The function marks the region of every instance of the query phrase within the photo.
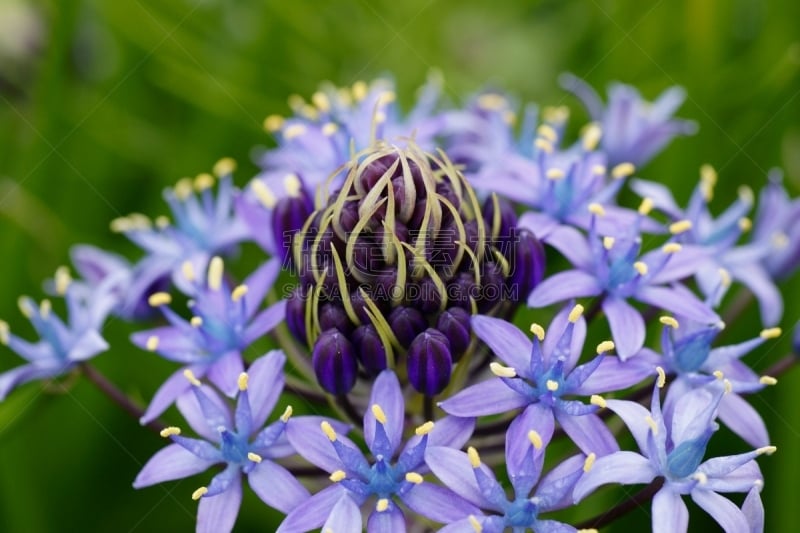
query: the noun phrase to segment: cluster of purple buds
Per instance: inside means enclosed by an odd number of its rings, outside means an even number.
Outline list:
[[[292,261],[301,283],[289,299],[286,321],[295,337],[311,348],[316,376],[325,390],[336,395],[348,393],[355,385],[360,372],[371,377],[388,368],[401,369],[416,390],[430,397],[443,391],[450,381],[453,366],[467,353],[471,340],[469,318],[474,314],[505,315],[528,294],[543,276],[544,256],[541,244],[528,230],[517,230],[514,208],[491,195],[482,204],[463,175],[445,158],[427,154],[411,143],[406,149],[382,143],[353,157],[344,183],[339,190],[318,196],[314,210],[296,232],[296,217],[304,198],[301,193],[283,202],[295,201],[299,209],[274,210],[273,230],[292,233]]]

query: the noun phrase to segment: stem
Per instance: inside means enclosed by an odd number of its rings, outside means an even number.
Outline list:
[[[504,417],[500,419],[480,425],[477,425],[473,433],[474,436],[491,436],[505,432],[510,424],[519,412],[520,411],[513,411],[514,417]]]
[[[769,367],[768,367],[764,373],[766,376],[776,377],[790,370],[797,363],[800,358],[797,354],[789,353]]]
[[[327,401],[325,394],[317,390],[312,389],[310,386],[293,376],[285,375],[285,381],[284,390],[301,398],[314,402],[321,402],[323,403]]]
[[[83,373],[97,388],[129,414],[134,417],[137,421],[144,415],[144,410],[123,392],[97,369],[89,363],[81,363],[80,368]],[[154,420],[144,426],[158,433],[167,426],[158,420]]]
[[[643,489],[618,505],[603,513],[587,520],[577,525],[576,529],[586,529],[603,527],[611,523],[639,507],[644,503],[648,502],[664,484],[664,478],[657,478]]]
[[[434,410],[433,397],[425,394],[423,402],[423,412],[425,421],[434,421]]]
[[[318,467],[314,466],[294,466],[286,468],[295,476],[310,477],[325,476],[329,475],[325,471]]]
[[[723,315],[723,321],[727,324],[731,324],[749,307],[752,302],[753,296],[749,290],[745,288],[741,288],[727,308],[727,312]]]
[[[602,308],[602,303],[605,297],[605,293],[593,299],[590,308],[584,313],[584,317],[588,326],[597,316],[598,316]]]

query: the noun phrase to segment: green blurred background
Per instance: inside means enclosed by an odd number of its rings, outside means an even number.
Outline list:
[[[602,90],[612,79],[636,84],[649,99],[673,83],[687,87],[689,98],[678,115],[696,120],[702,128],[695,138],[678,140],[641,175],[669,183],[684,200],[697,180],[699,164],[709,162],[719,170],[718,208],[734,198],[739,183],[761,187],[769,167],[784,167],[790,191],[797,195],[800,177],[800,3],[793,0],[611,1],[541,1],[413,0],[296,1],[216,0],[0,0],[0,315],[23,337],[32,334],[15,306],[19,293],[42,297],[41,281],[66,262],[71,244],[88,242],[136,257],[134,247],[108,230],[110,219],[136,210],[154,216],[165,212],[160,190],[183,176],[206,171],[223,155],[239,160],[238,184],[243,184],[257,170],[250,160],[254,146],[272,143],[260,124],[268,113],[288,113],[288,94],[309,95],[323,79],[342,85],[392,72],[401,102],[408,104],[432,67],[444,73],[446,95],[455,102],[489,82],[507,88],[524,100],[572,106],[575,125],[587,118],[574,99],[557,88],[556,75],[568,69]],[[139,427],[86,382],[68,384],[68,393],[36,383],[15,391],[0,407],[0,532],[192,531],[196,506],[189,496],[209,475],[136,492],[130,485],[139,468],[164,442]],[[753,397],[752,403],[765,417],[779,454],[762,460],[769,532],[797,525],[796,485],[800,467],[800,371],[784,377],[778,387]],[[129,346],[126,326],[114,322],[108,328],[113,348],[96,364],[135,398],[146,400],[174,367]],[[248,493],[236,531],[271,531],[271,514]],[[721,339],[726,342],[754,336],[761,326],[751,311]],[[787,336],[751,358],[760,369],[790,349]],[[648,528],[648,507],[602,531]],[[797,281],[787,286],[786,330],[800,315]],[[584,518],[614,503],[621,492],[594,501],[572,518]],[[747,449],[742,441],[722,438],[713,450],[730,454]],[[1,349],[0,370],[20,362],[7,349]],[[691,531],[711,525],[692,507]]]

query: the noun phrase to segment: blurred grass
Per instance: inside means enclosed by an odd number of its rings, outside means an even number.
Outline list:
[[[160,190],[180,177],[206,171],[220,156],[233,156],[241,163],[237,181],[242,184],[256,171],[249,159],[254,145],[271,143],[260,122],[269,113],[286,113],[289,93],[310,94],[322,79],[344,84],[386,73],[396,76],[400,99],[407,104],[432,67],[442,70],[448,97],[457,102],[486,83],[497,83],[525,100],[573,106],[576,122],[585,118],[574,99],[557,89],[556,76],[567,69],[601,88],[614,79],[636,84],[650,99],[672,83],[687,87],[689,98],[679,115],[699,121],[701,131],[695,138],[678,140],[642,174],[671,184],[680,200],[688,197],[702,163],[709,162],[720,170],[719,207],[733,199],[738,184],[763,185],[768,168],[782,166],[795,195],[800,185],[800,36],[797,32],[800,4],[793,1],[719,0],[643,3],[632,0],[576,2],[549,1],[488,3],[473,0],[306,2],[194,0],[52,0],[48,1],[0,0],[0,249],[4,250],[0,280],[0,315],[26,335],[15,301],[18,293],[41,295],[41,281],[67,260],[70,245],[83,241],[131,254],[136,250],[107,229],[112,218],[135,210],[157,216],[165,211]],[[0,532],[192,530],[195,505],[188,495],[209,476],[140,491],[129,488],[137,470],[163,443],[120,413],[87,383],[80,382],[63,395],[30,384],[0,404]],[[768,530],[785,530],[800,518],[793,491],[800,465],[800,413],[796,407],[800,377],[795,371],[776,388],[754,397],[753,404],[765,415],[779,453],[763,460]],[[133,395],[146,400],[173,367],[128,345],[126,326],[112,323],[109,334],[114,349],[97,364]],[[269,512],[249,495],[238,523],[238,531],[269,531]],[[786,330],[800,317],[797,280],[787,287]],[[752,336],[759,328],[757,314],[750,312],[726,341]],[[649,518],[644,511],[603,531],[640,530]],[[785,337],[758,364],[762,368],[789,348]],[[718,451],[729,453],[746,449],[732,437]],[[0,355],[0,369],[17,364],[6,349]],[[709,523],[693,512],[692,529]],[[609,495],[594,510],[614,503]]]

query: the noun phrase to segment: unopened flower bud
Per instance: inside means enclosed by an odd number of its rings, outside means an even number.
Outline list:
[[[345,394],[350,391],[355,384],[357,375],[357,361],[353,345],[342,333],[334,329],[322,332],[315,342],[312,357],[312,363],[319,384],[329,393],[337,395]]]
[[[388,323],[394,334],[402,346],[408,348],[417,335],[426,329],[428,325],[422,313],[413,307],[397,307],[391,313],[388,318]]]
[[[510,251],[509,264],[511,269],[507,284],[517,301],[525,301],[530,293],[543,279],[545,267],[545,251],[540,241],[529,231],[525,229],[518,230]]]
[[[452,307],[441,314],[437,323],[437,328],[449,341],[453,362],[457,362],[466,350],[470,342],[470,313],[459,307]]]
[[[435,329],[429,328],[414,339],[408,350],[407,359],[408,379],[412,386],[419,392],[428,396],[433,396],[441,392],[446,387],[450,380],[452,362],[449,342],[443,334]]]
[[[386,352],[379,335],[372,325],[363,325],[356,328],[352,335],[352,341],[356,351],[358,359],[370,375],[377,375],[383,370],[387,368]]]
[[[291,257],[293,236],[301,229],[313,209],[311,202],[305,192],[301,191],[298,196],[287,196],[279,200],[272,211],[272,226],[273,236],[278,256],[284,261]]]
[[[302,288],[297,288],[291,293],[287,299],[286,310],[286,320],[288,328],[294,337],[301,342],[305,342],[306,338],[305,316],[306,296]]]

